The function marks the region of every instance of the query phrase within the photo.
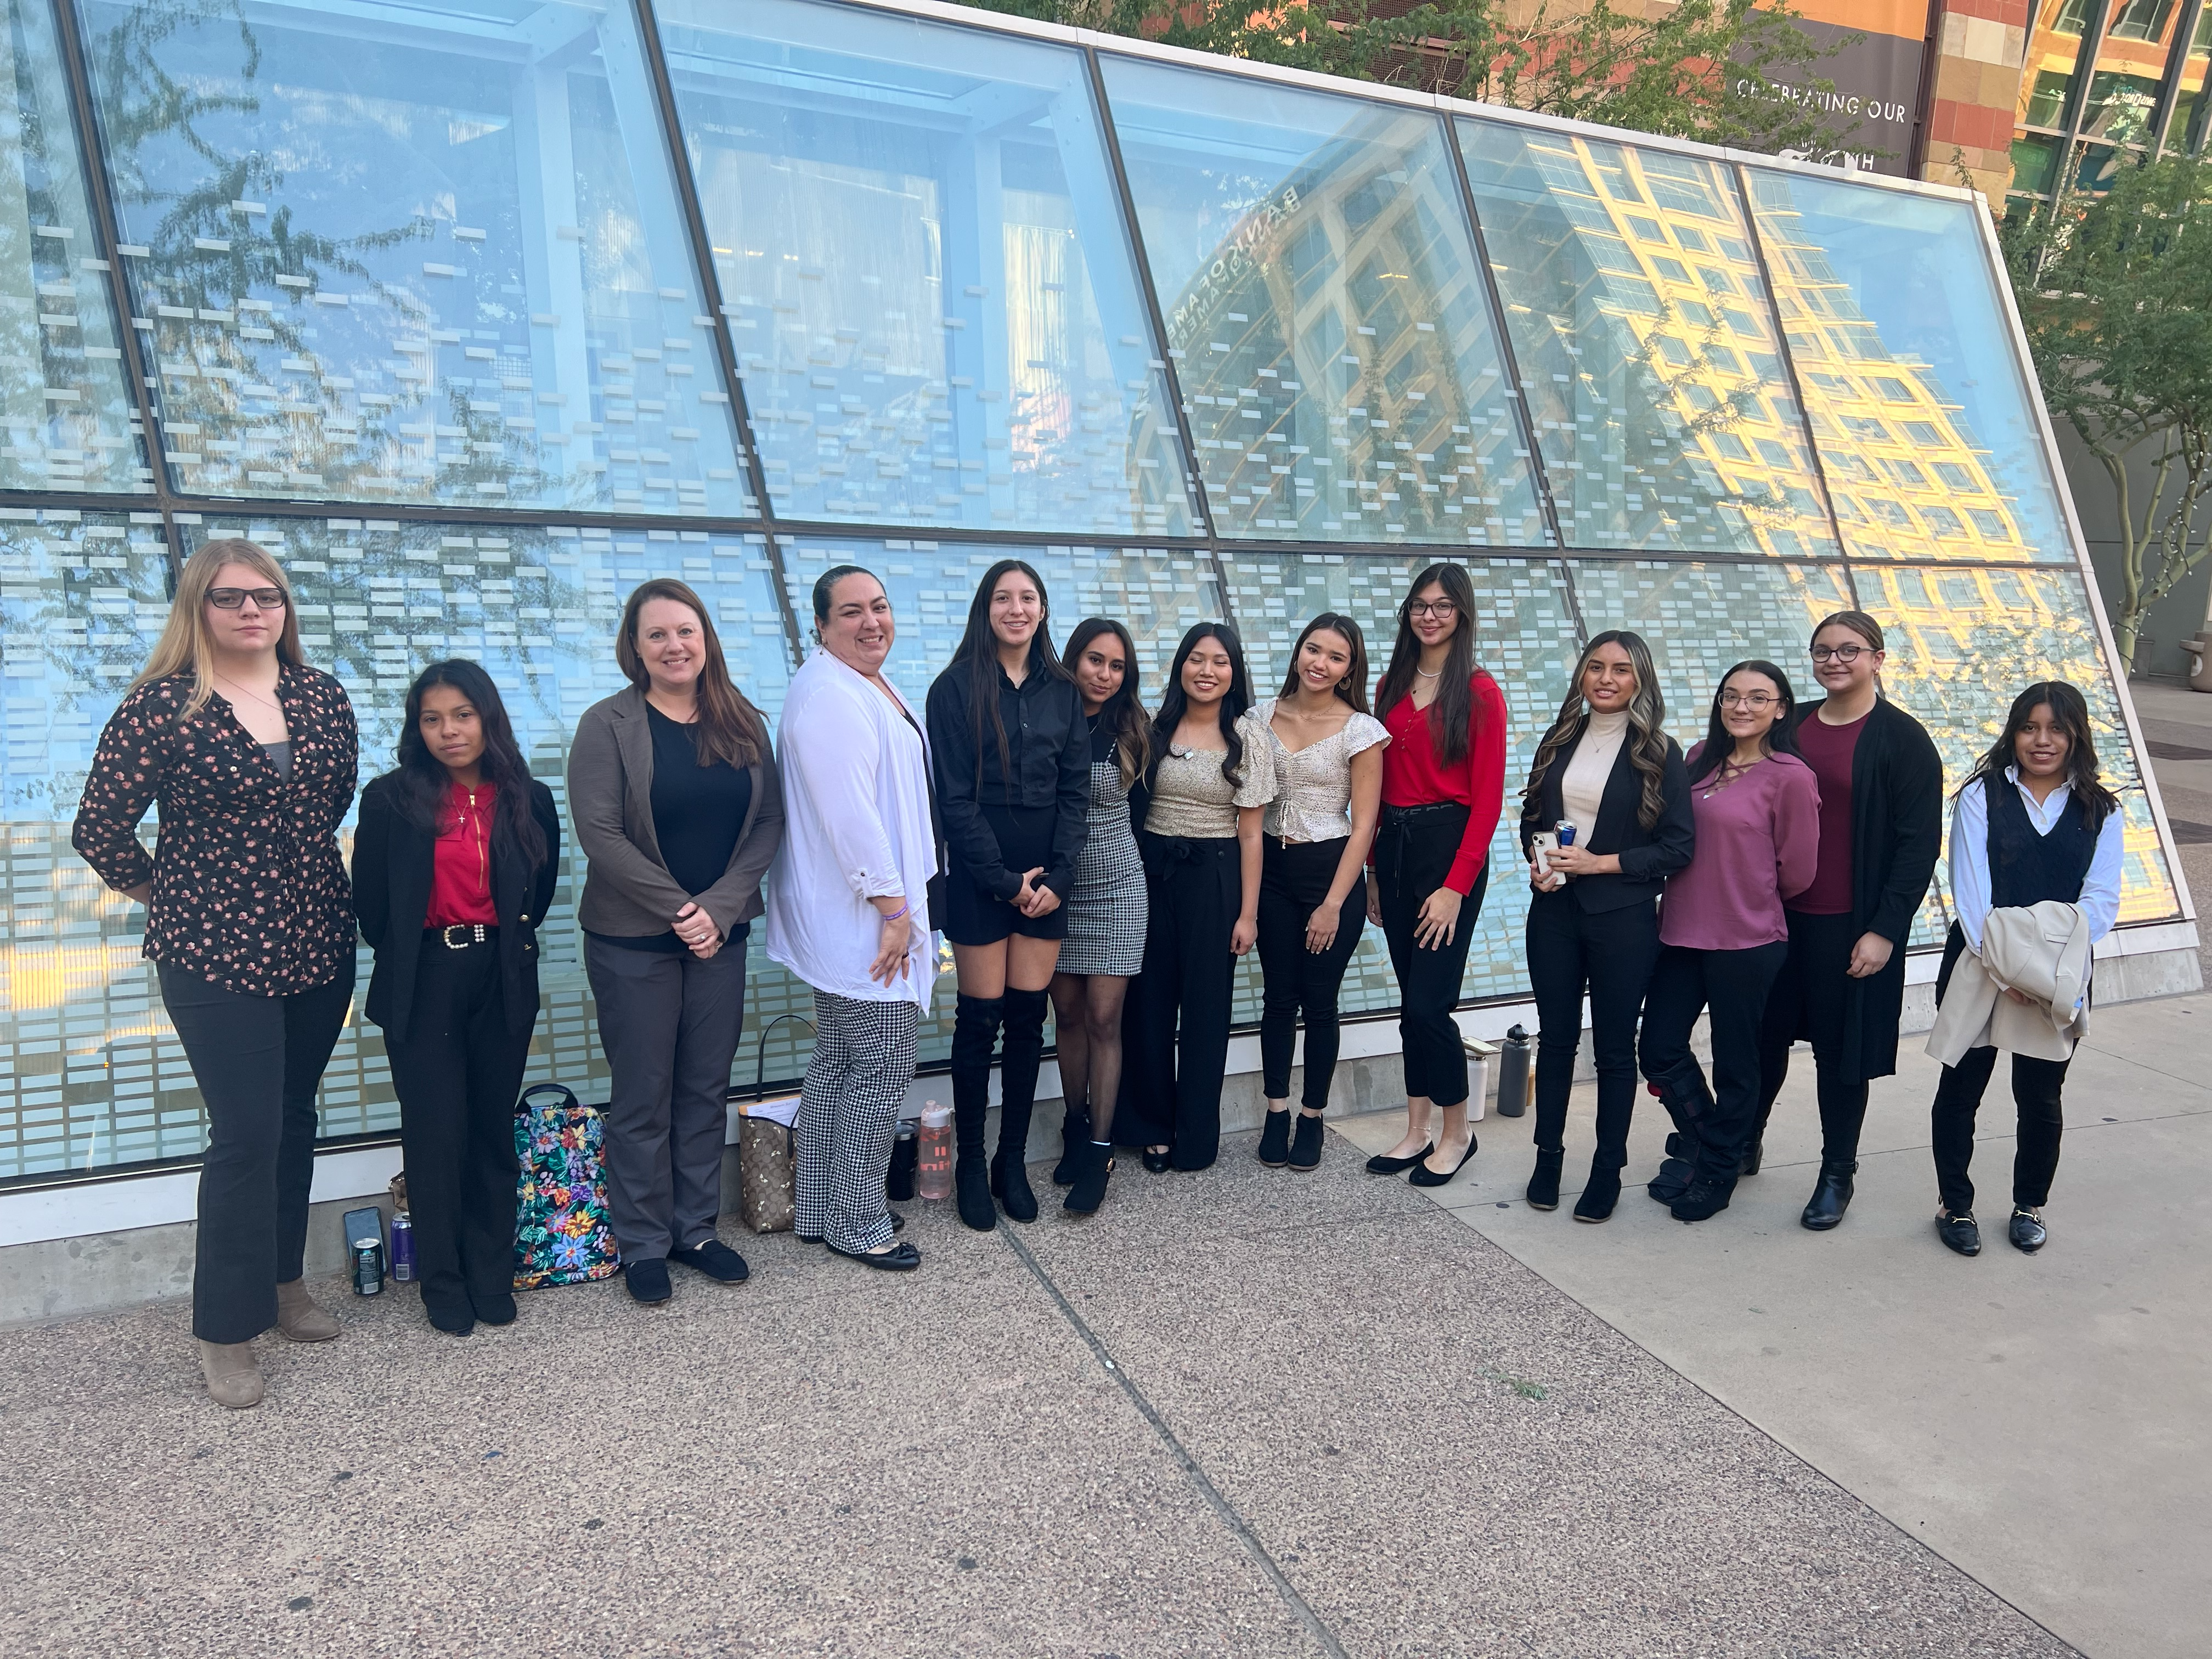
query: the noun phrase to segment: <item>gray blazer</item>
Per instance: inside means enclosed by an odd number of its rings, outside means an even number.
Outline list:
[[[762,881],[782,843],[785,819],[779,773],[772,751],[749,769],[752,793],[746,817],[724,875],[703,894],[690,895],[669,874],[658,845],[651,803],[653,751],[644,691],[633,685],[590,708],[580,720],[568,758],[568,799],[574,833],[589,863],[578,919],[584,930],[619,938],[651,936],[670,927],[678,911],[694,899],[725,934],[763,914]]]

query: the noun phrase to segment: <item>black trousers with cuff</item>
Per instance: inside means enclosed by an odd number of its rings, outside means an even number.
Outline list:
[[[1473,932],[1478,922],[1489,876],[1486,865],[1463,900],[1451,940],[1435,949],[1422,947],[1416,936],[1419,908],[1431,894],[1444,885],[1468,824],[1468,809],[1453,802],[1407,809],[1383,808],[1374,856],[1378,909],[1400,993],[1400,1036],[1407,1095],[1446,1107],[1462,1105],[1469,1095],[1469,1075],[1462,1036],[1452,1013],[1461,996]]]

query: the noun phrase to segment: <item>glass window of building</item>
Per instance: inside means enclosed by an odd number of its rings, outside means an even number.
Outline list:
[[[2018,119],[2022,126],[2054,131],[2063,129],[2071,118],[2070,107],[2082,51],[2088,0],[2041,0],[2021,73]]]
[[[159,386],[164,457],[179,489],[191,493],[702,514],[749,510],[735,431],[630,6],[608,0],[444,10],[380,0],[333,9],[283,0],[234,15],[97,0],[84,8],[94,88],[112,167],[129,288]]]
[[[1541,546],[1547,538],[1443,130],[1431,115],[1380,104],[1107,55],[1103,68],[1132,193],[1217,530],[1224,535],[1285,539]]]
[[[2202,9],[2179,76],[2174,108],[2166,129],[2166,147],[2195,155],[2205,147],[2209,102],[2204,96],[2209,69],[2212,69],[2212,4]]]
[[[1860,557],[2069,561],[2075,556],[2044,442],[2034,393],[2021,372],[1974,203],[1875,191],[1807,173],[1747,169],[1753,207],[1848,550]],[[1966,533],[1952,510],[1978,507],[1996,516],[2000,533]]]
[[[1564,538],[1572,547],[1819,556],[1838,550],[1747,223],[1728,171],[1711,161],[1565,134],[1462,120],[1459,137]]]
[[[123,363],[109,276],[89,210],[83,164],[74,137],[70,103],[46,0],[0,0],[7,35],[0,43],[0,489],[133,492],[150,490],[152,482]]]
[[[1082,56],[1071,49],[809,0],[748,0],[743,7],[671,0],[658,9],[677,98],[775,511],[798,519],[856,519],[975,528],[1190,534],[1200,523]]]

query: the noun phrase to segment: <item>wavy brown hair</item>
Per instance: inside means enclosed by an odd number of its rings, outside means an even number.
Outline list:
[[[1079,623],[1070,635],[1060,660],[1072,675],[1083,651],[1102,634],[1115,635],[1123,652],[1125,665],[1123,683],[1115,696],[1101,707],[1098,716],[1115,735],[1115,751],[1124,788],[1130,788],[1150,770],[1152,752],[1151,723],[1144,713],[1139,695],[1139,671],[1133,641],[1126,626],[1113,619],[1090,617]]]
[[[238,538],[209,541],[186,559],[166,625],[133,686],[185,673],[194,681],[179,715],[187,720],[204,708],[213,694],[214,639],[206,617],[207,596],[222,567],[231,564],[245,565],[285,594],[284,617],[275,647],[280,665],[305,667],[294,597],[289,580],[273,556],[257,544]]]
[[[760,763],[769,752],[765,718],[734,685],[709,611],[696,592],[683,581],[662,577],[643,582],[629,595],[618,629],[616,644],[617,662],[631,684],[642,690],[649,687],[649,676],[636,642],[642,605],[659,599],[687,606],[699,620],[704,649],[702,666],[696,683],[696,746],[699,765],[722,762],[738,769]]]
[[[1480,714],[1469,685],[1474,672],[1475,596],[1471,577],[1462,566],[1444,562],[1427,567],[1416,576],[1398,611],[1398,629],[1389,665],[1376,692],[1374,714],[1383,720],[1401,700],[1411,694],[1421,653],[1421,645],[1411,625],[1409,608],[1414,597],[1431,583],[1440,585],[1455,609],[1457,619],[1435,699],[1427,708],[1431,750],[1438,763],[1449,767],[1463,760],[1470,748],[1473,723]]]
[[[1589,710],[1582,688],[1589,662],[1601,647],[1617,645],[1628,655],[1638,684],[1628,708],[1630,758],[1642,781],[1638,820],[1647,832],[1656,825],[1665,811],[1663,784],[1669,739],[1664,729],[1665,707],[1651,653],[1644,638],[1631,630],[1607,630],[1592,638],[1577,659],[1569,690],[1553,724],[1538,746],[1522,794],[1524,818],[1534,809],[1551,768],[1571,746],[1583,730]]]
[[[2006,769],[2017,764],[2016,736],[2039,707],[2049,706],[2054,721],[2069,738],[2065,777],[2074,796],[2081,801],[2094,836],[2112,814],[2120,810],[2118,799],[2102,781],[2086,698],[2079,690],[2064,680],[2048,680],[2030,684],[2015,697],[1993,745],[1981,757],[1958,793],[1978,781],[1991,787],[2002,787]]]

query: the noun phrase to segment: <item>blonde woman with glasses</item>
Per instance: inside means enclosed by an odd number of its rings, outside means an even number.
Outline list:
[[[102,732],[73,829],[72,844],[108,886],[147,906],[144,950],[204,1101],[210,1136],[199,1183],[192,1321],[210,1395],[229,1408],[258,1405],[264,1390],[252,1341],[273,1325],[292,1341],[320,1341],[339,1335],[339,1324],[310,1299],[302,1279],[319,1083],[345,1018],[355,980],[356,927],[350,890],[336,834],[356,793],[358,731],[348,696],[336,679],[305,665],[289,583],[275,559],[257,544],[234,539],[210,542],[186,561],[168,622],[148,664]],[[161,830],[149,854],[137,827],[157,802]]]

